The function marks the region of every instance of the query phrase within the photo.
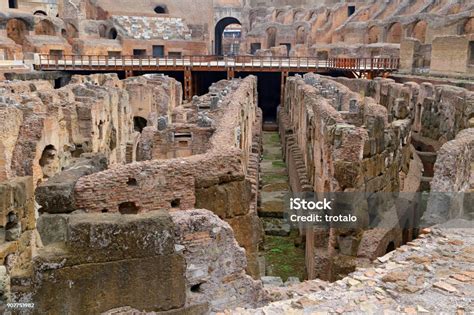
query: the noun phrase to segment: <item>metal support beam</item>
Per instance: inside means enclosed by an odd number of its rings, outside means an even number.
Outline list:
[[[231,80],[234,79],[235,75],[235,69],[233,67],[229,67],[228,69],[227,67],[227,80]]]
[[[192,72],[190,68],[188,67],[186,67],[184,73],[184,93],[185,99],[189,101],[192,100],[193,94]]]

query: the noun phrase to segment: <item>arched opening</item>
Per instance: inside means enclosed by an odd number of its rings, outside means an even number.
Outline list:
[[[392,240],[388,245],[385,252],[386,254],[394,250],[395,250],[395,244]]]
[[[380,38],[381,32],[380,28],[376,26],[373,26],[369,28],[368,33],[368,44],[378,43]]]
[[[118,35],[117,30],[115,28],[111,28],[108,32],[107,37],[109,39],[116,39]]]
[[[45,16],[47,16],[47,13],[46,12],[41,10],[38,10],[34,12],[34,15]]]
[[[239,20],[233,17],[227,17],[222,19],[216,24],[215,29],[215,54],[218,55],[223,55],[223,40],[224,32],[228,26],[232,26],[230,25],[236,26],[240,26],[241,24]],[[240,40],[240,36],[241,30],[240,32],[236,32],[234,33],[239,33],[239,42]]]
[[[401,23],[395,22],[397,23],[393,23],[390,27],[387,34],[387,42],[390,43],[399,43],[401,42],[402,32],[402,27]]]
[[[66,29],[61,29],[61,33],[62,37],[67,38],[67,33]]]
[[[275,27],[271,27],[266,30],[267,36],[267,48],[271,48],[276,46],[276,40],[277,30]]]
[[[42,170],[43,176],[43,178],[49,178],[53,176],[58,172],[59,168],[59,160],[57,155],[57,151],[53,145],[47,145],[44,149],[41,156],[39,160],[39,164]]]
[[[297,28],[296,35],[296,44],[304,44],[306,40],[306,31],[304,27],[305,26],[301,26]]]
[[[159,5],[154,8],[154,12],[158,14],[167,14],[168,12],[167,7],[164,5]]]
[[[56,34],[55,28],[53,23],[51,21],[47,20],[42,20],[37,24],[35,26],[35,34],[38,35],[44,35],[55,36]]]
[[[250,31],[252,29],[254,24],[255,24],[257,18],[257,14],[256,12],[252,12],[249,16],[249,27]]]
[[[6,30],[7,28],[7,34],[8,38],[12,39],[16,44],[23,45],[24,42],[27,35],[28,35],[28,31],[27,24],[23,21],[19,19],[12,19],[7,22]]]
[[[461,35],[468,34],[473,34],[474,32],[474,18],[469,18],[464,24],[462,28]]]
[[[284,24],[284,18],[285,20],[284,12],[282,11],[280,11],[276,13],[275,18],[275,22],[279,23]]]
[[[135,116],[133,119],[134,123],[134,130],[141,133],[143,130],[147,125],[147,119],[144,118],[139,116]]]
[[[304,19],[302,18],[304,18],[306,14],[305,11],[302,10],[298,10],[294,12],[293,19],[294,22],[299,21]]]
[[[427,26],[427,22],[421,20],[416,23],[412,31],[411,37],[418,39],[421,43],[425,43],[426,32]]]

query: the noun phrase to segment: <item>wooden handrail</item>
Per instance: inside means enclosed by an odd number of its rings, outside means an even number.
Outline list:
[[[237,56],[189,55],[178,57],[171,57],[167,56],[161,57],[123,55],[119,57],[100,55],[66,55],[60,56],[44,54],[40,54],[37,59],[39,67],[62,69],[88,69],[92,70],[95,67],[101,67],[117,69],[129,66],[133,68],[142,69],[145,67],[161,67],[163,64],[168,67],[182,67],[187,66],[192,67],[223,67],[227,68],[236,66],[246,68],[269,68],[307,70],[322,68],[332,69],[370,71],[397,70],[400,63],[398,58],[329,58],[325,60],[319,60],[317,57],[306,56],[302,57],[247,56],[249,55]],[[321,61],[324,65],[319,65]]]

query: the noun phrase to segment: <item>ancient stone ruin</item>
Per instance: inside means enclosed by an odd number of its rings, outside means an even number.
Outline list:
[[[474,311],[474,2],[458,0],[339,1],[335,0],[206,0],[198,1],[52,0],[48,1],[0,0],[0,313],[7,314],[404,314],[433,313],[468,314]],[[303,221],[307,214],[290,206],[296,197],[321,202],[331,200],[333,207],[310,212],[328,219],[319,224]],[[351,223],[343,223],[344,218],[355,218]]]

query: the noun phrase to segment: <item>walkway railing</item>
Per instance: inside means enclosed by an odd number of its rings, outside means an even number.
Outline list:
[[[138,71],[161,70],[181,70],[188,69],[198,71],[220,71],[232,68],[236,71],[261,71],[265,72],[276,71],[291,71],[289,72],[328,70],[375,71],[396,71],[399,67],[399,58],[330,58],[322,61],[315,57],[277,57],[255,56],[219,56],[205,55],[201,56],[165,57],[156,58],[151,56],[126,56],[116,57],[101,55],[66,55],[62,56],[42,55],[37,54],[34,63],[37,70],[134,70]]]

